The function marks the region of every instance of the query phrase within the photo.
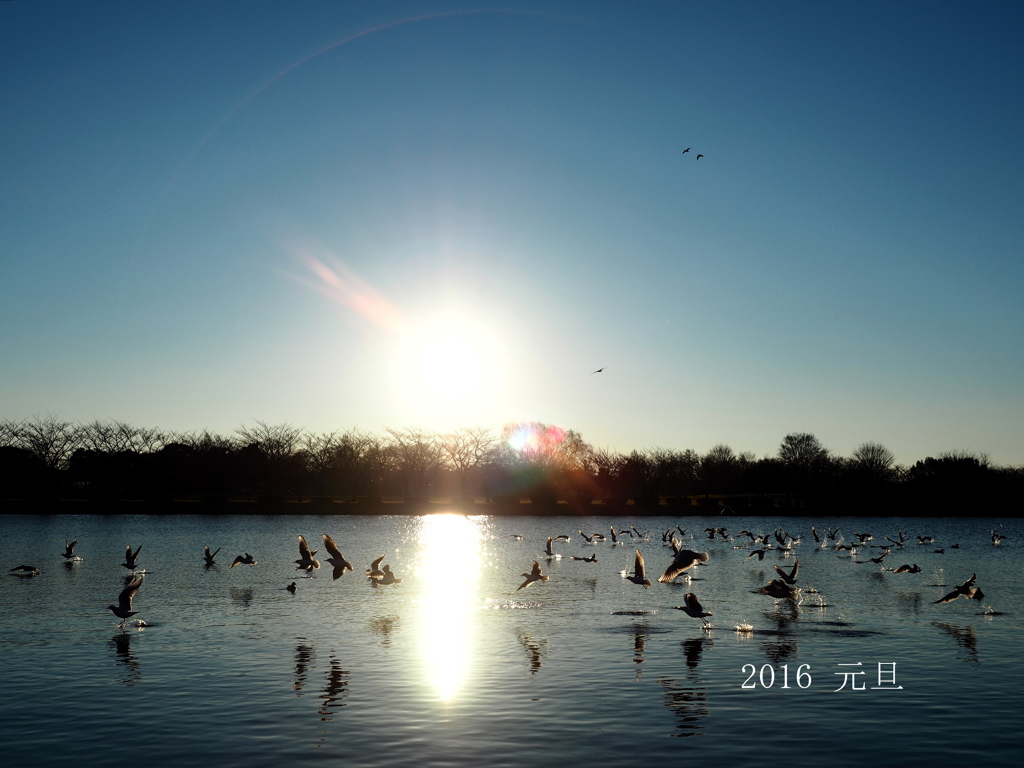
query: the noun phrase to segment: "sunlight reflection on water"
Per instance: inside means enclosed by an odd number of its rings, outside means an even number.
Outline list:
[[[418,612],[420,621],[419,634],[426,677],[430,686],[444,702],[451,701],[467,681],[474,654],[474,636],[473,615],[476,607],[483,543],[482,530],[479,522],[456,514],[422,516],[419,534],[420,551],[417,575],[422,580],[423,590]]]

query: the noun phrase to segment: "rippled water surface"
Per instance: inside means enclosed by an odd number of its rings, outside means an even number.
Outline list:
[[[83,759],[89,765],[186,765],[531,766],[618,765],[713,758],[759,764],[897,765],[931,759],[941,764],[1017,765],[1024,668],[1020,662],[1022,525],[1019,519],[779,519],[731,517],[506,518],[435,515],[419,517],[0,516],[3,570],[26,562],[41,569],[36,578],[4,574],[0,598],[0,721],[5,764],[50,765]],[[854,556],[815,546],[810,526],[839,528],[847,543],[866,530],[877,544],[905,529],[912,539],[880,564],[853,562],[879,556],[882,549],[863,547]],[[711,555],[687,583],[656,583],[672,557],[660,534],[677,523],[690,531],[686,546]],[[133,608],[149,626],[119,629],[111,611],[128,573],[120,564],[127,544],[143,547],[138,564],[145,574]],[[334,580],[327,563],[307,579],[294,570],[300,533],[326,558],[320,534],[330,533],[357,570]],[[803,539],[789,554],[775,547],[759,562],[743,541],[708,540],[707,526],[766,533],[779,526]],[[750,593],[799,559],[800,606]],[[587,544],[578,531],[608,533],[609,524],[650,532],[648,539]],[[933,604],[974,573],[985,598]],[[382,554],[402,583],[375,587],[363,573]],[[711,629],[674,608],[692,591],[711,613]],[[649,590],[625,580],[639,547],[654,585]],[[514,593],[536,558],[549,579]],[[63,563],[64,541],[77,538],[80,561]],[[212,568],[203,566],[203,545],[223,548]],[[571,535],[554,546],[553,560],[542,554],[547,536]],[[258,565],[228,567],[235,556],[253,553]],[[897,574],[884,569],[919,563],[921,574]],[[999,547],[990,542],[991,529],[1009,536]],[[933,536],[936,544],[917,545],[918,535]],[[595,563],[570,559],[597,554]]]

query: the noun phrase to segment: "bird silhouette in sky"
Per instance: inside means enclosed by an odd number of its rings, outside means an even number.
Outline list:
[[[605,370],[605,367],[602,367],[594,371],[592,371],[591,375],[602,372]]]
[[[684,150],[683,150],[681,154],[685,154],[690,151],[691,148],[689,147]]]
[[[699,154],[696,157],[696,161],[705,156],[703,154]]]

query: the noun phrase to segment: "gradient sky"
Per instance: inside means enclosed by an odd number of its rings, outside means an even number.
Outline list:
[[[483,427],[534,419],[577,430],[591,445],[620,451],[656,447],[705,451],[716,444],[773,456],[786,433],[807,431],[841,456],[867,441],[882,442],[905,464],[954,449],[986,452],[998,464],[1024,464],[1024,5],[998,2],[670,2],[45,2],[11,1],[0,7],[0,419],[52,413],[72,421],[119,419],[141,426],[229,433],[242,424],[288,422],[309,430]]]

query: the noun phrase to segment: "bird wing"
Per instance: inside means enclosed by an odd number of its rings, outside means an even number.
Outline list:
[[[378,570],[382,561],[386,555],[383,555],[372,561],[370,570]]]
[[[69,543],[71,544],[66,544],[66,554],[69,556],[73,554],[73,551],[77,543],[77,538]]]
[[[702,614],[704,610],[697,597],[694,593],[687,593],[684,597],[684,603],[689,609]]]
[[[530,579],[538,579],[542,577],[541,568],[539,562],[535,560],[533,563],[532,569],[530,575]]]
[[[958,589],[965,590],[973,586],[976,580],[976,572],[967,580],[960,585],[959,585]]]
[[[332,556],[340,559],[344,559],[342,554],[331,536],[325,533],[326,534],[322,534],[324,545],[327,550]]]
[[[142,577],[135,577],[129,582],[121,592],[118,599],[119,607],[122,611],[131,611],[132,607],[132,601],[142,583]]]
[[[299,535],[298,538],[299,545],[300,557],[306,560],[313,559],[309,547],[303,535]]]
[[[942,604],[951,602],[957,599],[961,596],[961,591],[955,590],[947,594],[938,600],[933,602],[937,604]]]
[[[244,562],[244,557],[241,555],[237,555],[234,559],[230,566],[232,568],[239,564]]]
[[[638,548],[636,551],[634,572],[634,576],[638,579],[642,580],[645,579],[645,563],[643,555]]]

